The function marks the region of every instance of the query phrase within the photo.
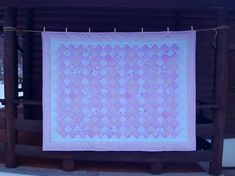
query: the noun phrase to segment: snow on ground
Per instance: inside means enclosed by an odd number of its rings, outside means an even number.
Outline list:
[[[4,99],[4,85],[2,81],[0,83],[0,99]],[[3,108],[4,107],[1,103],[0,106],[0,108]]]

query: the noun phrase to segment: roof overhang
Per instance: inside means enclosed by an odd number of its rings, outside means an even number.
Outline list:
[[[1,0],[0,3],[0,7],[12,6],[21,7],[83,7],[81,8],[85,7],[100,8],[98,7],[107,8],[141,8],[170,9],[209,9],[224,8],[235,9],[235,1],[233,0]]]

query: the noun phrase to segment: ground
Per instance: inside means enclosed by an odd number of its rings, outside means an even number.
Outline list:
[[[152,176],[151,174],[143,173],[139,173],[131,172],[133,173],[127,172],[107,172],[89,171],[82,171],[66,172],[61,170],[53,169],[34,168],[32,167],[23,167],[23,166],[12,169],[5,168],[5,166],[4,165],[0,165],[0,176],[76,176],[74,175],[79,176]],[[196,173],[166,173],[160,175],[162,176],[209,176],[209,174],[200,172]],[[224,176],[234,176],[235,174],[235,170],[230,169],[228,170],[224,170],[223,173]]]

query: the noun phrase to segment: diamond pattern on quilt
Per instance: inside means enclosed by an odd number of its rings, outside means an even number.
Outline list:
[[[72,44],[67,46],[63,45],[56,50],[57,59],[57,68],[58,76],[56,80],[57,84],[57,97],[64,97],[57,99],[57,110],[60,115],[56,118],[57,127],[56,129],[58,134],[63,137],[92,139],[96,137],[118,139],[130,137],[138,138],[141,137],[147,138],[151,137],[156,138],[161,137],[165,138],[169,137],[176,138],[181,133],[177,128],[177,97],[178,57],[179,46],[175,44],[168,45],[164,44],[159,46],[154,45],[150,47],[144,44],[131,46],[127,45],[121,47],[118,45],[112,46],[108,45],[88,45],[87,47],[80,45],[75,47]]]

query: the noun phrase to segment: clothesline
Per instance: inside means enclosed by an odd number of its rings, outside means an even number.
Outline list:
[[[34,33],[49,32],[58,32],[56,31],[47,31],[45,26],[44,28],[43,26],[43,30],[34,30],[24,29],[20,29],[13,27],[3,27],[3,31],[10,31],[23,32]],[[223,25],[219,26],[211,28],[206,28],[194,30],[193,26],[191,26],[191,30],[194,31],[198,32],[207,31],[215,31],[217,33],[218,30],[223,29],[230,29],[230,26],[228,25]],[[141,32],[147,32],[149,31],[144,31],[144,28],[141,28]],[[68,28],[66,26],[65,28],[65,32],[68,32]],[[167,27],[167,31],[171,31],[169,27]],[[91,28],[88,28],[88,32],[91,32]],[[114,32],[117,32],[116,28],[114,28]]]

